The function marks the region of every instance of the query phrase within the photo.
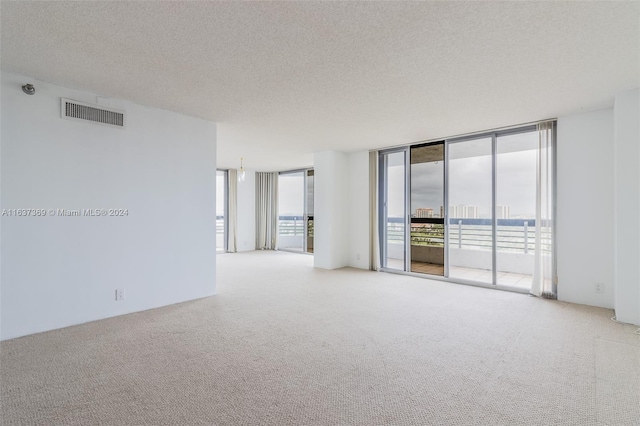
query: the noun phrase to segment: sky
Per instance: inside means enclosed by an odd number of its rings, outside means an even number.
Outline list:
[[[278,208],[280,216],[286,216],[290,215],[301,216],[304,214],[304,176],[302,171],[298,173],[294,173],[280,174],[278,181]]]

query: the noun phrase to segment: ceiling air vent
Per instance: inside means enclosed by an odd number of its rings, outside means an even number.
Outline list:
[[[116,110],[102,108],[95,105],[87,104],[69,99],[61,98],[61,108],[62,118],[77,120],[88,121],[105,125],[124,128],[124,113]]]

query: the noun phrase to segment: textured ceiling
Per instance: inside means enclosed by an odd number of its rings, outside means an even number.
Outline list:
[[[542,119],[580,111],[611,106],[614,93],[640,85],[640,2],[254,2],[1,2],[1,67],[43,80],[216,121],[219,127],[218,162],[219,167],[237,167],[242,155],[247,169],[278,170],[311,165],[314,152],[334,149],[348,151],[384,147]]]

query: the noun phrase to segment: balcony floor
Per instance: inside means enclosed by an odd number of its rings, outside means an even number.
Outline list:
[[[460,279],[488,284],[492,284],[492,273],[488,270],[455,266],[450,268],[449,278],[456,279]],[[518,288],[527,290],[531,288],[532,275],[524,274],[519,274],[499,271],[497,274],[497,284],[502,286]],[[442,265],[419,262],[412,262],[411,267],[411,272],[440,276],[444,276],[444,266]],[[396,259],[388,259],[387,264],[389,268],[402,270],[404,268],[402,260]]]
[[[492,280],[492,273],[488,270],[469,268],[454,266],[456,267],[450,267],[449,277],[491,284]],[[532,275],[497,271],[497,284],[502,286],[519,288],[529,290],[531,287]]]
[[[411,266],[411,272],[420,273],[443,276],[444,274],[444,265],[421,262],[416,262],[412,261]]]

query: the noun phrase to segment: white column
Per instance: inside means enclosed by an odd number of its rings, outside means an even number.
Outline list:
[[[327,151],[314,154],[314,267],[328,269],[335,269],[347,266],[348,262],[348,161],[347,154],[335,151]]]
[[[615,248],[615,308],[616,316],[619,321],[640,325],[640,121],[640,90],[636,89],[618,95],[615,99],[614,114],[615,135],[614,139],[615,165],[614,200]]]
[[[557,139],[557,246],[558,300],[606,308],[614,308],[614,233],[614,152],[614,116],[612,108],[558,118]],[[604,291],[600,293],[595,292],[597,283],[604,284]],[[597,229],[597,238],[592,235],[592,229]]]
[[[349,190],[348,195],[348,208],[347,206],[349,220],[347,233],[348,237],[348,258],[350,267],[369,270],[369,264],[370,236],[369,213],[369,151],[361,151],[348,154],[348,173],[349,181],[348,186]]]

